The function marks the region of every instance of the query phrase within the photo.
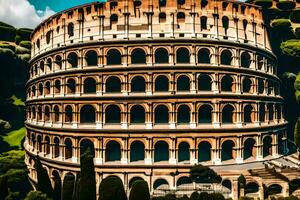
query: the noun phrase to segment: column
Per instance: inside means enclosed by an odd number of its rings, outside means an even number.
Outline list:
[[[216,101],[214,101],[213,103],[212,101],[214,108],[212,112],[212,121],[213,125],[215,128],[219,128],[221,126],[220,115],[220,102]]]
[[[153,117],[154,113],[153,110],[153,106],[151,102],[149,102],[148,105],[149,110],[147,111],[146,112],[146,121],[145,119],[146,125],[146,129],[152,129],[153,125]]]
[[[215,34],[215,39],[218,39],[219,37],[219,25],[218,24],[219,14],[217,14],[218,11],[216,7],[214,12],[216,13],[213,14],[214,20]]]
[[[128,127],[128,120],[129,122],[128,117],[128,105],[129,104],[125,103],[122,105],[124,106],[124,110],[122,111],[121,112],[121,128],[123,129],[127,129]]]
[[[102,112],[103,104],[97,104],[96,107],[96,129],[100,129],[103,128],[102,117]]]
[[[277,157],[279,156],[278,151],[278,134],[276,131],[272,136],[272,155],[273,157]]]
[[[196,73],[194,73],[192,74],[191,85],[191,92],[192,94],[196,94],[197,89],[196,88]]]
[[[176,107],[175,103],[171,103],[171,110],[169,112],[169,126],[171,129],[175,129],[177,124],[176,118],[177,110],[176,112]]]
[[[149,137],[147,138],[146,139],[145,153],[145,157],[144,161],[146,165],[151,165],[153,161],[152,156],[152,139]]]
[[[216,165],[220,165],[221,163],[221,157],[220,142],[220,138],[218,137],[216,137],[212,148],[212,162]]]
[[[242,127],[243,124],[242,119],[242,113],[243,115],[242,108],[242,102],[238,101],[236,104],[237,111],[236,109],[235,113],[236,111],[236,126],[238,127]]]
[[[197,124],[196,111],[196,102],[193,102],[192,106],[191,115],[190,127],[192,128],[196,128]]]
[[[260,135],[256,136],[256,147],[257,145],[256,149],[257,151],[256,156],[256,160],[258,161],[263,160],[263,154],[262,141],[262,137],[263,136]]]
[[[171,138],[171,146],[169,148],[170,157],[169,160],[169,164],[177,164],[176,153],[176,138]]]
[[[121,159],[121,164],[128,164],[128,157],[127,153],[128,145],[128,138],[123,138],[122,141],[122,146],[123,148],[121,150],[121,156],[122,154]]]
[[[232,180],[232,199],[234,200],[238,200],[239,198],[239,184],[237,179],[235,178],[236,179]]]
[[[235,162],[238,163],[243,163],[243,149],[242,145],[243,147],[242,141],[242,137],[238,137],[237,140],[236,154],[236,158]]]

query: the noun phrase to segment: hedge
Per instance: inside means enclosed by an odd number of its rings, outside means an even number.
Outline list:
[[[291,22],[296,23],[300,23],[300,9],[296,9],[292,11],[290,15],[290,18]]]
[[[21,41],[19,44],[20,46],[28,49],[31,49],[31,42],[29,41]]]
[[[295,90],[299,90],[300,92],[300,75],[299,73],[296,77],[296,79],[294,83],[294,86]]]
[[[14,52],[16,47],[15,46],[8,43],[0,43],[0,48],[7,49],[9,49],[13,51]]]
[[[14,54],[14,51],[10,50],[12,49],[4,48],[0,48],[0,54],[5,54],[11,56],[15,55]]]
[[[15,53],[18,54],[30,54],[31,53],[30,49],[25,48],[20,46],[17,46],[15,49]]]
[[[271,1],[273,0],[256,0],[255,2],[255,6],[256,5],[260,6],[264,9],[272,7],[273,2]]]
[[[15,27],[6,23],[0,21],[0,26],[8,27],[12,28],[16,28]]]
[[[300,119],[299,117],[295,125],[294,134],[294,139],[295,143],[298,147],[299,149],[300,147]]]
[[[28,61],[30,60],[31,56],[30,54],[20,54],[18,55],[17,55],[19,59],[20,59],[27,62]]]
[[[300,27],[297,27],[294,31],[295,37],[298,39],[300,39]]]
[[[11,27],[4,26],[0,26],[0,36],[1,40],[13,42],[15,41],[16,31],[16,29]]]
[[[281,9],[282,10],[291,10],[295,8],[296,4],[295,2],[286,0],[282,0],[284,1],[280,1],[276,4],[277,8]]]
[[[293,40],[288,40],[284,42],[281,43],[280,47],[283,53],[290,56],[300,57],[300,40],[292,39]]]
[[[150,196],[149,189],[147,182],[143,180],[138,180],[134,182],[131,189],[129,197],[129,200],[150,200]]]
[[[273,21],[272,19],[271,26],[274,28],[287,28],[291,27],[291,23],[289,19],[274,19]]]
[[[100,182],[99,193],[99,198],[102,200],[127,200],[127,198],[122,181],[119,177],[114,176],[110,176],[102,180],[101,184]]]
[[[19,28],[21,29],[17,29],[16,34],[20,36],[21,36],[22,40],[26,40],[28,41],[30,40],[30,36],[33,30],[32,29],[24,28]]]

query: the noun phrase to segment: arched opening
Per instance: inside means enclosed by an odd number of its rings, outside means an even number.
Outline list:
[[[253,118],[254,117],[253,114],[254,114],[253,111],[253,107],[250,105],[246,105],[244,108],[244,117],[243,115],[244,119],[244,123],[252,123],[254,121]]]
[[[185,4],[185,0],[177,0],[177,4],[180,5],[184,5]]]
[[[43,94],[43,85],[41,82],[38,86],[38,96],[44,95]]]
[[[166,22],[166,13],[165,12],[161,12],[160,14],[159,12],[159,23],[163,23]]]
[[[251,57],[249,53],[247,52],[243,52],[241,55],[241,67],[248,68],[250,67],[251,63]]]
[[[50,110],[49,106],[46,106],[44,112],[44,121],[48,122],[49,120],[50,122]]]
[[[201,106],[198,110],[198,123],[201,124],[211,124],[212,122],[212,114],[213,108],[209,105],[205,104]]]
[[[73,52],[69,54],[67,58],[68,63],[70,68],[77,68],[78,64],[78,57],[76,53]]]
[[[164,179],[158,179],[154,182],[153,187],[153,189],[156,190],[163,190],[161,191],[167,190],[169,189],[169,185],[167,181]]]
[[[190,159],[190,145],[186,142],[181,142],[178,147],[178,162],[189,161]]]
[[[67,86],[66,84],[67,88],[67,94],[75,94],[76,90],[76,84],[75,80],[70,78],[70,79],[67,80]]]
[[[165,7],[166,6],[166,2],[168,1],[164,0],[159,0],[159,6],[161,7]]]
[[[121,113],[120,108],[116,105],[110,105],[106,108],[105,113],[105,122],[108,123],[117,124],[121,123]]]
[[[211,91],[211,85],[212,81],[210,76],[205,74],[202,74],[198,76],[198,90],[201,91]]]
[[[210,53],[209,49],[205,48],[201,48],[198,52],[198,63],[203,64],[209,64],[210,62],[211,57],[210,59]]]
[[[183,12],[178,12],[177,15],[177,22],[180,23],[184,23],[185,21],[185,13]]]
[[[221,64],[224,65],[231,65],[233,59],[231,51],[227,50],[223,50],[221,54]]]
[[[134,183],[134,182],[144,180],[143,178],[139,177],[133,177],[129,182],[129,189],[131,189]]]
[[[98,56],[96,51],[92,50],[88,51],[85,55],[85,59],[87,66],[97,66],[98,64]]]
[[[267,107],[268,111],[268,115],[269,119],[267,120],[271,121],[274,120],[274,113],[273,104],[268,104]]]
[[[36,87],[34,86],[32,86],[32,96],[36,96]]]
[[[179,63],[190,63],[190,53],[188,49],[186,48],[182,48],[184,47],[180,48],[176,51],[176,62]]]
[[[256,193],[259,191],[259,185],[257,183],[253,182],[248,182],[250,183],[246,183],[245,188],[245,194]]]
[[[64,145],[65,143],[65,159],[73,158],[72,157],[72,147],[73,147],[71,139],[68,138],[66,139]]]
[[[169,112],[167,107],[163,105],[160,105],[156,107],[155,110],[155,123],[158,124],[165,124],[169,122]]]
[[[71,106],[69,105],[67,105],[65,109],[65,122],[72,122],[73,120],[73,110]]]
[[[234,149],[235,145],[233,141],[229,140],[226,140],[226,141],[222,143],[221,160],[224,161],[230,160],[234,159]]]
[[[233,79],[230,75],[227,75],[223,76],[223,77],[221,81],[221,91],[226,92],[233,92]]]
[[[229,27],[229,18],[227,16],[223,16],[222,19],[222,25],[224,29],[225,35],[227,35],[227,31]]]
[[[107,143],[105,151],[105,158],[106,162],[120,161],[121,159],[121,151],[120,144],[118,142],[114,141],[111,141]]]
[[[44,142],[45,147],[45,151],[46,155],[49,155],[50,153],[50,140],[49,136],[46,136],[45,139],[45,144]]]
[[[231,193],[232,188],[232,184],[230,180],[226,179],[222,181],[222,186],[229,190]]]
[[[267,197],[271,195],[281,194],[282,192],[282,186],[278,184],[274,184],[270,185],[267,189]]]
[[[58,69],[62,69],[62,57],[59,55],[58,54],[55,58],[55,62],[54,60],[55,64],[55,68]]]
[[[250,78],[246,77],[244,77],[242,84],[242,89],[243,93],[247,93],[251,92],[252,82]]]
[[[81,156],[88,150],[90,151],[92,156],[95,157],[95,152],[94,145],[92,141],[88,139],[83,139],[80,143],[80,156]]]
[[[39,65],[40,71],[42,73],[46,72],[45,71],[44,66],[44,61],[41,61]],[[36,72],[36,74],[37,74],[37,73]]]
[[[193,185],[193,183],[192,179],[189,177],[183,176],[185,177],[181,177],[177,180],[176,185],[180,190],[180,188],[184,189],[187,189],[193,187],[192,183]]]
[[[121,63],[121,57],[122,57],[120,52],[119,51],[115,49],[112,49],[108,51],[107,54],[107,65],[120,65]]]
[[[265,122],[265,104],[264,103],[260,103],[259,106],[259,121],[261,122]]]
[[[80,110],[80,123],[95,123],[96,119],[96,115],[95,108],[91,105],[84,105]]]
[[[251,138],[248,138],[244,143],[244,147],[243,156],[244,160],[248,159],[249,158],[255,157],[256,156],[255,147],[255,140]]]
[[[120,93],[121,91],[121,82],[119,78],[115,76],[113,76],[109,77],[106,81],[105,88],[106,86],[106,92],[109,93]]]
[[[48,80],[45,84],[45,90],[44,88],[45,92],[44,91],[45,95],[49,95],[50,93],[51,85],[49,81]]]
[[[222,123],[224,124],[233,123],[233,116],[234,108],[233,106],[228,104],[229,105],[224,106],[222,110]]]
[[[112,14],[110,17],[110,25],[115,24],[118,22],[118,15],[116,14]]]
[[[201,31],[203,30],[207,30],[207,17],[206,16],[202,16],[200,17]],[[201,5],[203,1],[204,0],[202,0]]]
[[[212,148],[210,143],[206,141],[203,141],[198,144],[198,162],[206,162],[211,160],[211,148]]]
[[[96,80],[93,78],[86,78],[84,81],[84,93],[96,93]]]
[[[38,135],[37,138],[37,148],[39,152],[42,152],[42,139],[41,135]]]
[[[75,181],[75,176],[71,173],[67,173],[65,176],[64,180],[63,181],[63,186],[62,199],[72,199],[74,191]]]
[[[74,24],[73,23],[69,23],[68,26],[68,33],[69,37],[75,36],[74,35]]]
[[[185,105],[182,105],[178,107],[177,114],[177,123],[180,124],[186,124],[190,123],[190,110],[189,106]]]
[[[46,67],[47,65],[47,70],[48,72],[52,71],[52,61],[49,57],[47,60]]]
[[[139,105],[136,105],[132,107],[130,111],[130,122],[133,124],[145,123],[145,111],[144,107]]]
[[[56,158],[60,156],[59,153],[59,139],[60,138],[56,137],[54,139],[54,157]]]
[[[293,194],[297,189],[297,193],[299,191],[300,187],[300,179],[298,178],[291,180],[289,185],[290,193]]]
[[[182,75],[178,77],[177,80],[177,91],[190,91],[190,80],[188,76]]]
[[[145,64],[146,62],[146,54],[144,50],[139,48],[138,49],[134,49],[132,52],[131,57],[131,63],[134,64]]]
[[[58,172],[57,171],[53,171],[52,174],[52,178],[54,182],[53,195],[53,199],[61,199],[61,192],[62,184],[60,176]]]
[[[139,141],[134,141],[130,146],[130,162],[143,161],[145,157],[145,147],[143,143]]]
[[[263,94],[264,92],[264,83],[263,79],[260,79],[259,77],[258,82],[258,92],[259,94]]]
[[[272,140],[271,136],[265,136],[263,140],[263,157],[270,156],[272,155]]]
[[[155,143],[154,152],[154,162],[167,161],[169,160],[169,148],[168,144],[164,141],[159,141]]]
[[[146,85],[145,80],[142,76],[135,76],[131,81],[131,92],[145,92]]]
[[[160,48],[156,50],[155,53],[155,63],[159,64],[168,63],[169,63],[169,55],[168,51],[164,48]]]
[[[58,106],[54,106],[54,122],[59,122],[60,120],[60,111]]]
[[[169,90],[169,80],[166,76],[162,75],[158,76],[155,80],[155,91],[160,92],[168,92]]]

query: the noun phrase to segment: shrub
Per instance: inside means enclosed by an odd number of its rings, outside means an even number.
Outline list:
[[[12,27],[2,26],[0,26],[0,36],[1,40],[14,42],[16,33],[16,29]]]
[[[30,54],[20,54],[18,55],[17,55],[19,59],[21,59],[23,61],[28,62],[30,60],[31,56]]]
[[[225,200],[225,197],[220,193],[211,193],[213,194],[209,194],[210,199],[217,200]]]
[[[0,198],[1,200],[5,199],[9,192],[8,189],[7,180],[7,176],[0,176]]]
[[[18,35],[16,35],[15,40],[14,40],[16,44],[18,44],[22,41],[22,37]]]
[[[49,200],[51,199],[47,198],[47,195],[42,193],[43,192],[37,191],[30,191],[27,195],[25,199],[26,200]]]
[[[133,183],[132,188],[130,192],[129,200],[142,200],[140,199],[146,200],[150,200],[150,195],[148,185],[146,181],[142,180],[138,180]]]
[[[300,23],[300,9],[296,9],[292,11],[290,15],[290,18],[291,22],[296,23]]]
[[[39,157],[37,157],[35,163],[35,167],[37,175],[37,190],[38,190],[44,193],[49,197],[51,197],[53,193],[53,188],[52,190],[51,182],[46,169],[43,167],[40,161]]]
[[[16,47],[13,45],[6,43],[0,43],[0,48],[9,49],[13,51],[14,52]]]
[[[28,49],[20,46],[16,46],[15,51],[16,54],[29,54],[32,52]]]
[[[205,200],[209,198],[209,194],[206,192],[201,192],[198,199],[201,200]]]
[[[99,187],[99,199],[104,200],[127,200],[127,198],[122,181],[119,177],[114,176],[110,176],[102,180]]]
[[[31,42],[29,41],[21,41],[19,44],[20,46],[28,49],[31,49]]]
[[[2,26],[6,27],[15,28],[13,26],[6,23],[0,21],[0,26]]]
[[[295,29],[294,33],[296,38],[299,39],[300,39],[300,27],[299,27]],[[300,16],[299,15],[299,17],[300,17]]]
[[[289,28],[291,27],[291,23],[289,19],[275,19],[271,22],[271,26],[274,28],[283,29]]]
[[[22,40],[30,41],[30,37],[33,30],[31,29],[23,28],[19,28],[21,29],[17,29],[16,34],[22,38]]]
[[[273,3],[272,0],[256,0],[255,3],[256,5],[260,6],[264,9],[269,8],[271,7]]]
[[[298,118],[298,119],[295,126],[294,135],[294,140],[296,144],[298,147],[299,149],[300,147],[300,118]]]
[[[198,200],[200,196],[198,192],[197,193],[196,191],[192,193],[190,197],[190,200]]]
[[[176,200],[176,195],[174,194],[167,194],[164,198],[164,200]]]
[[[291,39],[293,40],[288,40],[284,42],[281,43],[280,47],[283,53],[290,56],[300,57],[300,40],[299,40]]]
[[[277,8],[278,8],[282,10],[291,10],[295,8],[296,4],[295,2],[287,0],[281,0],[276,4]]]
[[[74,185],[75,179],[74,181],[74,176],[68,173],[69,174],[66,174],[65,178],[64,178],[62,187],[63,189],[62,195],[62,199],[72,199],[73,194],[74,190]]]
[[[244,176],[243,175],[242,173],[238,178],[238,182],[240,187],[243,188],[244,188],[246,184],[246,180]]]

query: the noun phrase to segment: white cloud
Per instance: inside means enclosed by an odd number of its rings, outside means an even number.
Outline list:
[[[0,0],[0,21],[2,21],[18,28],[24,27],[29,28],[34,28],[41,22],[48,17],[56,13],[48,7],[43,11],[44,10],[35,10],[34,6],[30,4],[27,0]]]

